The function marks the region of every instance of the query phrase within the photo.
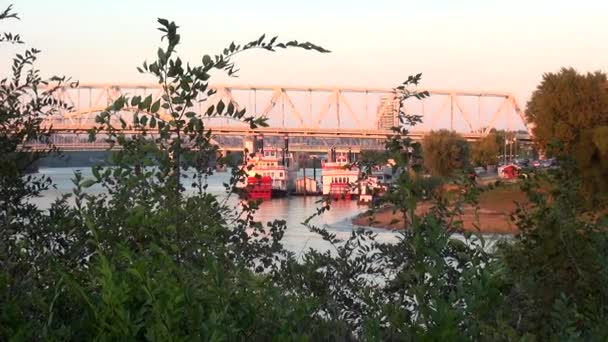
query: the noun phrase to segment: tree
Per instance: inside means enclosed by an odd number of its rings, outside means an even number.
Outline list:
[[[28,322],[40,320],[43,315],[41,309],[47,301],[49,293],[56,282],[56,275],[51,266],[54,261],[50,256],[55,255],[57,259],[62,259],[67,268],[73,266],[70,256],[71,248],[65,243],[78,234],[85,242],[87,237],[78,231],[70,232],[70,220],[61,204],[54,204],[47,213],[31,203],[31,199],[36,197],[51,186],[50,177],[33,175],[30,171],[38,159],[57,150],[48,140],[49,130],[41,125],[44,118],[66,108],[65,104],[53,96],[58,88],[65,85],[67,79],[58,77],[43,78],[35,65],[40,51],[33,48],[28,48],[12,57],[9,75],[3,76],[0,82],[0,155],[2,159],[0,166],[0,340],[22,339]],[[24,44],[19,35],[7,32],[0,35],[0,44]],[[0,21],[19,18],[9,5],[0,15]],[[43,150],[32,151],[27,145],[35,140],[48,143]]]
[[[433,175],[445,177],[451,176],[456,171],[468,167],[468,144],[464,138],[457,133],[446,130],[440,130],[438,131],[433,131],[424,137],[422,144],[423,158],[425,168]]]
[[[584,190],[593,202],[597,202],[608,193],[608,167],[605,156],[605,147],[602,136],[608,126],[608,82],[606,74],[600,72],[581,74],[571,68],[563,68],[559,72],[545,74],[542,81],[538,86],[527,105],[527,117],[534,125],[533,129],[534,139],[539,149],[549,156],[575,159],[579,170],[583,177]]]
[[[492,132],[472,145],[471,158],[476,165],[481,166],[496,165],[498,161],[498,156],[500,148],[497,135]]]

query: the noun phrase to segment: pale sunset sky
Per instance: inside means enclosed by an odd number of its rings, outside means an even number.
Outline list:
[[[424,86],[429,88],[506,91],[514,93],[523,106],[545,72],[556,71],[563,66],[571,66],[581,71],[608,71],[608,1],[466,1],[328,1],[271,1],[101,0],[95,1],[73,0],[19,0],[11,2],[1,1],[2,6],[12,2],[23,20],[2,23],[2,30],[20,33],[29,45],[43,50],[39,66],[45,73],[68,75],[85,83],[153,82],[138,74],[134,67],[155,55],[161,33],[156,30],[158,16],[175,21],[181,27],[182,43],[178,51],[186,60],[197,61],[205,54],[215,54],[232,41],[247,42],[264,33],[286,39],[308,40],[331,50],[331,55],[301,51],[287,51],[273,54],[259,51],[240,55],[237,60],[241,69],[239,83],[293,85],[392,87],[409,75],[422,72]]]

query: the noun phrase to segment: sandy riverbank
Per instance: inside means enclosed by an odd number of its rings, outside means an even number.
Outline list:
[[[484,209],[478,210],[478,222],[481,232],[487,234],[513,234],[517,232],[517,228],[510,219],[508,213],[500,212]],[[403,229],[403,223],[402,214],[399,212],[394,213],[391,207],[379,209],[372,217],[367,213],[363,213],[353,218],[352,223],[357,226],[363,226],[396,230]],[[470,207],[464,209],[464,214],[459,218],[462,220],[465,231],[476,231],[475,223],[476,219],[474,209]],[[418,214],[423,214],[426,208],[423,206],[417,210]]]
[[[465,207],[463,214],[460,218],[463,222],[465,231],[476,231],[475,222],[477,222],[482,233],[491,234],[513,234],[518,232],[517,228],[510,218],[510,214],[514,212],[516,208],[516,203],[527,203],[527,199],[524,193],[520,190],[518,186],[514,185],[509,187],[499,188],[484,193],[480,196],[479,201],[478,222],[475,216],[475,211],[473,207]],[[388,229],[403,229],[403,218],[400,212],[393,213],[393,207],[387,207],[379,210],[371,217],[368,213],[363,213],[352,219],[352,223],[357,226],[363,226]],[[429,204],[421,204],[417,210],[417,214],[422,215],[429,208]]]

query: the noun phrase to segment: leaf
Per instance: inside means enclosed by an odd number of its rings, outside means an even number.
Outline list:
[[[258,45],[261,44],[265,37],[265,34],[261,34],[263,35],[257,40],[257,43]]]
[[[165,27],[168,27],[169,25],[169,23],[167,19],[162,18],[158,18],[157,21],[160,24]]]
[[[81,185],[84,188],[88,188],[96,184],[96,180],[90,179],[89,179],[82,182]]]
[[[213,63],[211,57],[208,55],[204,55],[202,60],[204,65],[207,66]]]
[[[138,106],[138,105],[141,101],[141,96],[134,96],[131,100],[131,106],[133,107]]]
[[[157,53],[159,61],[163,64],[165,63],[165,55],[163,49],[159,47]]]
[[[157,113],[159,111],[160,107],[160,99],[159,99],[154,102],[154,103],[151,107],[150,111],[152,112],[150,113]]]
[[[138,108],[142,110],[146,109],[150,109],[149,108],[152,102],[152,95],[150,94],[139,104]]]
[[[120,96],[114,103],[113,105],[113,109],[117,111],[119,111],[123,108],[125,104],[125,100],[124,96]]]
[[[225,107],[224,103],[220,100],[217,104],[217,112],[220,116],[221,115]]]
[[[216,106],[212,105],[207,109],[206,114],[206,116],[210,116],[214,113],[215,107]]]

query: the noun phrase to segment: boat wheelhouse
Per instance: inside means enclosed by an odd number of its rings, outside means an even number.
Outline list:
[[[243,185],[248,191],[250,198],[259,198],[266,199],[284,196],[291,193],[295,190],[295,182],[297,170],[297,166],[293,162],[293,156],[288,150],[288,142],[286,137],[285,142],[285,147],[280,149],[272,147],[264,148],[262,143],[258,149],[255,139],[252,148],[255,152],[251,155],[247,155],[245,162],[246,181]]]
[[[350,199],[358,195],[359,168],[352,163],[352,157],[351,153],[337,155],[335,150],[333,149],[329,152],[328,161],[322,164],[322,192],[324,196],[329,196],[335,199]]]

